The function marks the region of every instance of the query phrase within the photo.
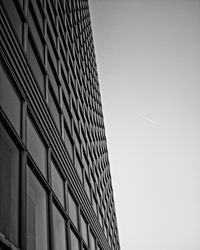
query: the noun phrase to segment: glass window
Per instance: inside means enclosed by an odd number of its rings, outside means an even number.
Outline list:
[[[53,204],[53,219],[54,237],[54,242],[55,250],[66,250],[66,232],[65,221],[63,217],[59,212],[57,208]]]
[[[90,188],[87,178],[85,178],[85,190],[89,199],[90,201],[91,199]]]
[[[85,220],[81,214],[81,230],[82,236],[87,245],[88,245],[88,237],[87,224]]]
[[[27,147],[29,151],[35,162],[45,177],[46,177],[46,164],[47,152],[43,142],[42,141],[34,126],[28,116],[27,121]]]
[[[34,13],[31,5],[29,5],[28,17],[28,21],[32,31],[32,33],[34,36],[34,41],[36,42],[38,50],[39,50],[40,55],[42,58],[43,61],[44,59],[44,46],[42,42],[40,33],[39,32],[38,26],[36,20],[37,20],[35,15]]]
[[[47,17],[49,29],[50,29],[54,44],[56,45],[56,40],[55,27],[53,22],[54,22],[53,18],[55,17],[52,18],[52,14],[50,14],[54,12],[51,12],[49,4],[48,4],[47,5]],[[48,3],[49,3],[52,1],[48,1]]]
[[[19,236],[18,232],[19,228],[19,219],[18,221],[19,215],[19,165],[20,161],[19,150],[9,136],[4,128],[0,123],[0,232],[4,235],[14,244],[18,247],[19,241]]]
[[[76,169],[79,177],[82,183],[83,181],[83,173],[82,170],[83,172],[82,167],[80,161],[77,155],[76,158]]]
[[[47,27],[47,43],[48,47],[52,60],[53,63],[55,68],[57,68],[57,58],[55,53],[55,49],[54,49],[55,47],[53,45],[53,41],[52,41],[50,32],[48,26]]]
[[[64,96],[63,97],[63,112],[65,119],[66,122],[70,131],[71,131],[71,118],[69,109]]]
[[[54,120],[59,131],[60,131],[61,128],[60,123],[60,114],[58,108],[56,104],[56,102],[53,97],[51,91],[49,90],[48,102],[50,110],[52,114]]]
[[[33,0],[31,1],[34,7],[35,13],[36,11],[37,19],[38,21],[41,29],[43,32],[43,19],[42,14],[38,5],[37,0]]]
[[[48,245],[47,240],[48,236],[47,229],[47,196],[45,191],[40,184],[28,166],[27,171],[27,245],[28,243],[27,249],[32,250],[44,250],[48,249]]]
[[[70,230],[70,234],[71,244],[71,249],[74,250],[79,250],[79,243],[78,239],[72,230]]]
[[[20,133],[20,122],[21,108],[21,104],[20,100],[12,86],[8,78],[0,64],[0,104],[3,109],[13,125],[18,133],[19,135]]]
[[[76,108],[74,102],[71,103],[73,103],[72,107],[72,111],[74,122],[77,128],[79,127],[79,125],[77,115],[75,109],[76,111]],[[73,93],[73,92],[72,91],[72,93]]]
[[[64,141],[67,148],[70,156],[73,162],[73,144],[71,139],[67,128],[66,129],[66,125],[65,124],[64,133]]]
[[[97,205],[95,197],[93,195],[93,208],[95,212],[96,216],[97,214]]]
[[[86,159],[85,153],[83,153],[83,162],[87,175],[89,175],[89,168],[88,170],[89,166],[88,168],[88,163]]]
[[[70,218],[76,227],[77,229],[78,225],[78,221],[77,210],[77,205],[74,199],[70,193],[71,192],[68,192],[68,196],[69,210],[69,214]]]
[[[16,1],[10,0],[3,0],[5,8],[7,9],[9,16],[15,31],[16,31],[17,34],[20,40],[21,43],[22,41],[22,21],[20,16],[18,12],[14,3]]]
[[[74,125],[74,140],[76,147],[77,150],[80,156],[81,153],[80,142],[78,133],[76,128],[75,127]]]
[[[95,239],[92,233],[90,233],[90,248],[91,250],[95,250],[96,249],[95,244]]]
[[[35,51],[37,50],[33,47],[33,44],[30,37],[30,33],[27,47],[27,54],[29,61],[30,64],[35,77],[38,83],[43,95],[44,95],[45,91],[44,76],[43,72],[42,71],[41,66],[38,60],[38,58]]]
[[[59,90],[58,85],[56,79],[55,73],[53,68],[51,64],[50,62],[49,64],[49,60],[51,60],[49,56],[48,59],[48,63],[47,68],[49,76],[50,82],[51,85],[53,89],[56,96],[57,100],[59,100]]]
[[[64,206],[64,185],[63,180],[55,165],[53,161],[51,161],[51,166],[52,182],[52,186],[55,193],[63,206]]]

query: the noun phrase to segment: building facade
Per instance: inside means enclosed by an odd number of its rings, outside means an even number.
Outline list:
[[[89,5],[87,0],[0,0],[0,250],[82,250],[120,250],[115,208],[106,141],[97,71],[89,12]]]

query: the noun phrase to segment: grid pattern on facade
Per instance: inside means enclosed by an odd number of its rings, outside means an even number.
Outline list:
[[[1,55],[0,74],[0,215],[0,249],[92,249],[120,249],[114,202],[104,125],[90,19],[88,1],[84,0],[0,0],[0,32],[2,36],[0,50]]]

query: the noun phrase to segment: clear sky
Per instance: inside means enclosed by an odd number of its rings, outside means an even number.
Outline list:
[[[90,0],[90,7],[100,85],[103,107],[112,179],[118,222],[121,250],[200,250],[200,1],[194,0]]]

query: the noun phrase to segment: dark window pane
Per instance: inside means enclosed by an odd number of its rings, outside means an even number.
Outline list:
[[[47,43],[50,54],[55,68],[57,68],[57,59],[55,54],[55,50],[53,45],[53,41],[52,41],[49,29],[47,29]]]
[[[69,215],[72,221],[76,227],[78,227],[78,223],[77,212],[77,205],[74,200],[71,194],[70,193],[69,191],[68,195],[69,211]]]
[[[13,125],[18,133],[19,135],[20,133],[20,124],[21,108],[21,104],[20,100],[12,86],[8,78],[0,64],[0,104],[3,109]]]
[[[82,236],[87,245],[88,245],[88,236],[87,225],[85,221],[85,220],[81,214],[81,228]]]
[[[72,230],[70,230],[71,245],[71,249],[74,250],[79,250],[79,243],[78,239]]]
[[[43,32],[43,19],[42,14],[38,5],[37,0],[33,0],[31,1],[34,7],[35,13],[36,11],[37,19],[38,21],[41,29]]]
[[[28,117],[27,122],[27,147],[29,151],[35,162],[45,177],[46,177],[46,161],[47,155],[46,149],[42,141],[37,132],[30,119]]]
[[[35,47],[34,49],[32,43],[29,38],[27,49],[27,54],[29,61],[30,64],[35,77],[44,96],[45,90],[44,79],[44,75],[43,73],[37,57],[35,51]]]
[[[43,61],[44,59],[44,44],[43,46],[41,35],[39,33],[39,29],[37,24],[36,23],[36,18],[33,12],[31,5],[30,5],[28,13],[28,18],[29,24],[31,28],[32,34],[34,35],[34,39],[37,45],[37,47],[39,51],[40,55]]]
[[[60,174],[56,168],[55,164],[51,161],[51,166],[52,182],[52,186],[55,193],[63,206],[64,206],[64,185],[63,180]]]
[[[63,97],[63,112],[65,119],[66,122],[70,131],[71,131],[71,121],[70,112],[64,96]]]
[[[67,148],[70,156],[73,162],[73,144],[68,131],[67,130],[65,126],[64,131],[64,141]]]
[[[72,105],[72,115],[73,115],[74,122],[76,126],[78,128],[78,118],[77,118],[77,115],[75,109],[76,109],[75,104]],[[73,92],[72,92],[73,93]],[[74,103],[74,102],[73,103]]]
[[[90,188],[87,178],[85,178],[85,190],[89,199],[90,201],[91,199]]]
[[[76,156],[76,169],[78,174],[81,181],[82,182],[83,182],[83,178],[82,167],[80,162],[78,156]]]
[[[88,162],[87,162],[85,154],[83,152],[83,162],[87,175],[89,175],[89,169]]]
[[[28,166],[27,171],[27,242],[28,246],[27,249],[32,250],[44,250],[48,249],[48,245],[47,241],[48,237],[47,228],[47,197],[46,193]]]
[[[0,231],[14,244],[18,247],[19,241],[19,237],[18,233],[19,221],[18,222],[19,214],[19,151],[18,149],[9,136],[6,131],[0,123]]]
[[[16,32],[20,40],[21,43],[22,41],[22,21],[20,17],[18,12],[14,3],[16,1],[12,0],[3,0],[4,4],[4,6],[5,6],[7,10],[11,21],[14,29]]]
[[[64,94],[66,101],[68,104],[69,106],[70,102],[70,89],[69,91],[67,76],[64,72],[64,71],[65,70],[61,71],[61,81],[63,89]]]
[[[49,106],[51,112],[53,117],[58,129],[59,129],[60,132],[60,115],[54,99],[53,98],[51,91],[49,90],[48,102]]]
[[[77,150],[80,156],[81,153],[80,142],[77,130],[74,126],[74,140],[76,147]]]
[[[50,82],[51,85],[53,89],[56,96],[57,100],[59,100],[59,90],[58,85],[56,79],[55,73],[53,68],[52,67],[51,62],[50,64],[48,59],[48,63],[47,68],[49,76]]]
[[[66,230],[65,223],[64,219],[55,206],[53,204],[53,218],[54,236],[54,240],[55,250],[66,250]]]

